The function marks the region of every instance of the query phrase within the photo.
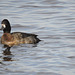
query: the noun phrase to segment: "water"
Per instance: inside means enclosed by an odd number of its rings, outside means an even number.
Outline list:
[[[18,46],[13,46],[11,49],[11,54],[13,55],[4,55],[3,52],[5,49],[1,43],[0,44],[0,75],[75,75],[75,0],[0,0],[0,23],[3,19],[7,18],[10,22],[12,27],[12,32],[16,32],[19,31],[29,33],[33,33],[39,35],[38,38],[41,38],[39,39],[43,40],[36,45],[30,44],[22,44]],[[1,30],[0,33],[0,37],[1,37],[3,33]]]

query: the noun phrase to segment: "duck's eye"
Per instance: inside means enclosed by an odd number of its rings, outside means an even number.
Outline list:
[[[2,24],[2,27],[6,28],[6,25],[4,24]]]

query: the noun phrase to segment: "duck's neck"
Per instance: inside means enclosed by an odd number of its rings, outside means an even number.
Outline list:
[[[2,30],[4,31],[2,32],[6,33],[10,33],[11,32],[11,28],[6,28]]]
[[[4,31],[4,33],[11,33],[8,31]]]

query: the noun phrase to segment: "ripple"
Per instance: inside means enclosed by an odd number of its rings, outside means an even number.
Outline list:
[[[0,74],[3,75],[10,75],[8,74],[15,75],[51,75],[75,75],[74,72],[75,74],[75,20],[75,1],[73,0],[29,0],[31,1],[21,0],[1,0],[0,3],[0,22],[5,18],[6,18],[10,21],[12,28],[12,32],[20,31],[23,32],[30,33],[34,33],[40,36],[37,37],[40,38],[42,41],[39,43],[35,45],[33,44],[22,44],[17,46],[13,46],[10,51],[10,53],[13,55],[4,55],[2,51],[6,49],[2,47],[4,46],[0,43]],[[2,30],[1,32],[0,30],[0,39],[3,34]]]

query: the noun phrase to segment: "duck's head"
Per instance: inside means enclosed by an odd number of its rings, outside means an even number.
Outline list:
[[[2,26],[1,31],[2,29],[4,33],[10,33],[11,29],[11,27],[9,21],[6,19],[4,19],[1,23]]]

